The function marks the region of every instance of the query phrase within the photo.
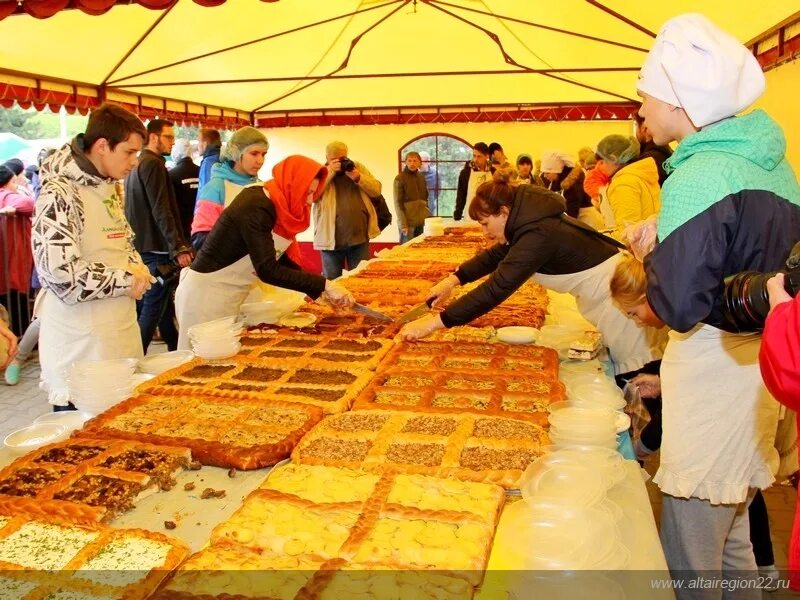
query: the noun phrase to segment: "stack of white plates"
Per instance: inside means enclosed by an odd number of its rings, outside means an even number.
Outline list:
[[[208,322],[199,324],[189,328],[188,333],[195,355],[205,359],[211,360],[227,358],[236,355],[241,348],[240,338],[243,328],[241,321],[237,321],[236,316],[230,316]]]
[[[83,361],[74,363],[67,369],[67,382],[71,400],[78,410],[94,415],[98,414],[131,396],[136,386],[142,382],[134,380],[134,372],[138,363],[137,359],[131,358],[94,361]]]

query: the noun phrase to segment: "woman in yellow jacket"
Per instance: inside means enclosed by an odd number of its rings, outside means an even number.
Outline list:
[[[613,228],[612,235],[619,240],[625,227],[630,224],[638,222],[658,213],[660,206],[660,191],[657,166],[653,158],[639,159],[640,145],[636,138],[613,134],[602,139],[598,145],[596,153],[597,159],[596,167],[612,178],[606,191],[606,199],[610,206],[614,219],[614,223],[606,223]]]

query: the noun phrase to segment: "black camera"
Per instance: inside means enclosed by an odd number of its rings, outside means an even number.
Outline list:
[[[343,174],[347,172],[353,171],[356,167],[355,163],[347,157],[343,157],[339,159],[340,167],[338,174]]]
[[[169,263],[171,264],[157,265],[156,268],[157,273],[155,276],[156,281],[163,287],[165,287],[172,283],[180,274],[181,268],[177,263]]]
[[[725,319],[740,332],[761,331],[764,327],[765,321],[770,309],[769,298],[766,282],[779,272],[762,273],[754,271],[744,271],[728,277],[724,281],[724,288],[722,300],[722,309]],[[800,289],[800,241],[793,247],[786,264],[784,285],[786,292],[794,298]]]

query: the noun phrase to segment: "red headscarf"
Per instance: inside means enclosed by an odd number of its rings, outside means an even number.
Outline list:
[[[276,164],[272,172],[274,178],[266,182],[264,186],[276,209],[277,219],[273,231],[284,238],[293,240],[286,252],[287,256],[297,265],[302,266],[302,257],[299,246],[295,239],[296,235],[309,227],[311,207],[307,203],[308,190],[311,184],[316,178],[320,182],[314,197],[316,201],[321,196],[327,175],[326,167],[305,156],[293,155]]]

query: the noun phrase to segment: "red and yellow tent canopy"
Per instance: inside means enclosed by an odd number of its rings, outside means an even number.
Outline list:
[[[140,114],[229,126],[250,122],[271,126],[339,122],[407,122],[411,119],[473,119],[489,112],[506,114],[509,119],[564,119],[625,117],[634,101],[636,75],[660,25],[671,16],[692,11],[702,12],[763,56],[784,58],[800,47],[800,0],[784,0],[755,4],[725,0],[674,0],[657,3],[628,0],[526,0],[336,0],[77,0],[0,0],[0,103],[85,111],[107,99],[128,105]]]

